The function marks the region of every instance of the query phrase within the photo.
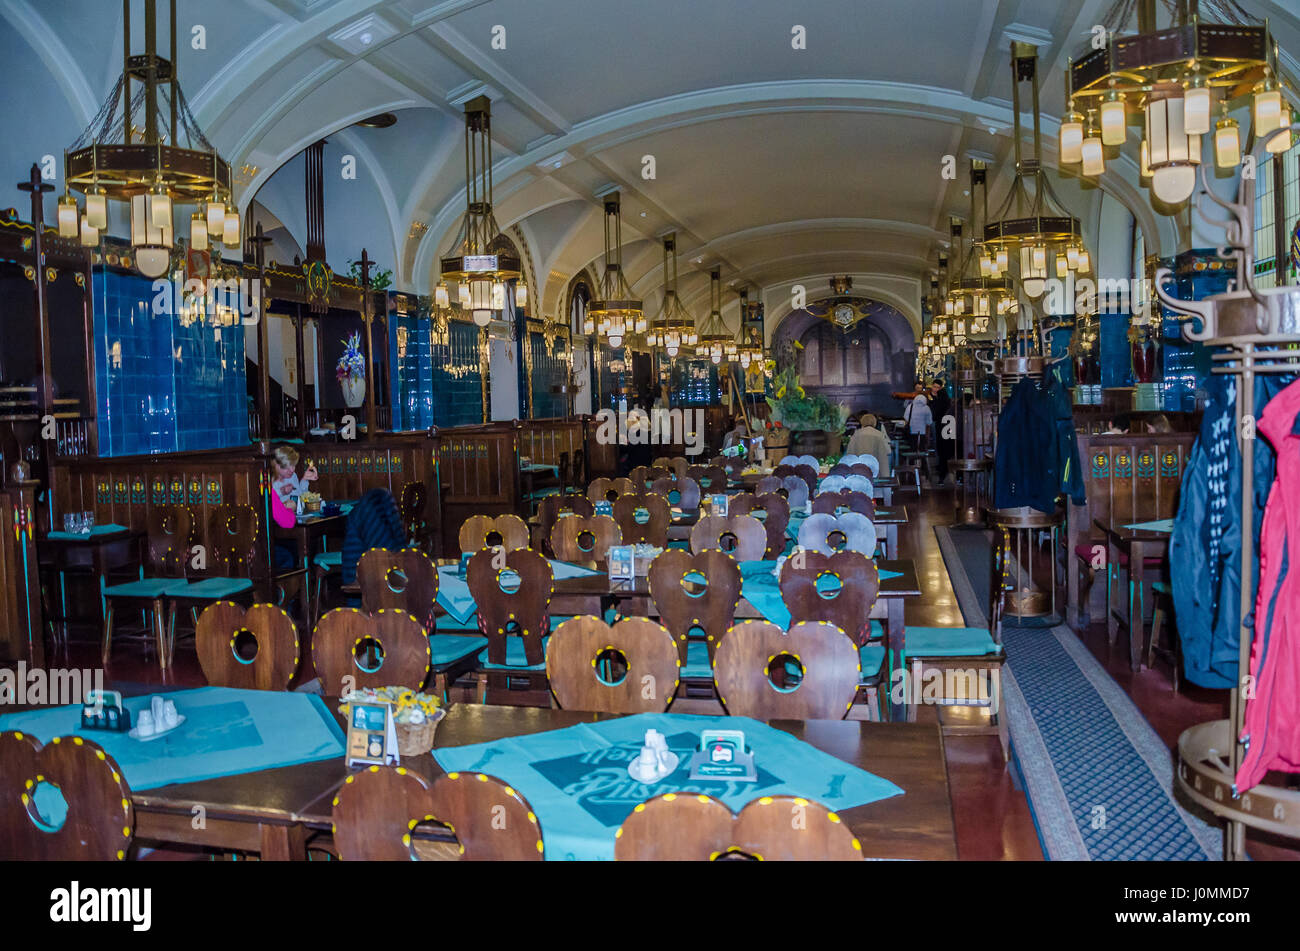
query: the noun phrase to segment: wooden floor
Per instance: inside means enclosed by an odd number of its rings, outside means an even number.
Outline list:
[[[1004,763],[996,736],[964,736],[945,739],[960,859],[973,860],[1042,860],[1043,856],[1025,794],[1014,784],[1011,767]],[[1112,652],[1102,623],[1082,634],[1082,641],[1130,696],[1171,750],[1183,729],[1200,722],[1226,716],[1226,693],[1182,685],[1178,694],[1171,692],[1171,670],[1160,660],[1155,668],[1134,675],[1128,668],[1127,645],[1122,640]],[[906,491],[897,499],[909,507],[909,524],[900,527],[900,554],[914,559],[924,595],[907,603],[906,624],[926,626],[962,626],[964,622],[932,527],[952,522],[952,497],[950,491],[926,489],[919,499]],[[157,685],[161,680],[155,661],[145,659],[139,648],[122,645],[105,675],[109,686]],[[178,648],[175,666],[167,681],[178,686],[196,686],[204,684],[191,644]],[[1249,850],[1253,858],[1271,860],[1300,860],[1300,850],[1285,846],[1283,840],[1251,837]],[[72,645],[70,665],[98,667],[98,647]],[[674,707],[682,712],[721,713],[721,709],[695,710],[680,702]],[[935,718],[935,707],[922,707],[919,719]]]

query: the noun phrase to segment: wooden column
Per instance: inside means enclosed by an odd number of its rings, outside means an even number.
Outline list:
[[[260,221],[256,227],[255,235],[249,239],[253,246],[254,260],[259,276],[257,333],[259,360],[259,379],[258,410],[260,429],[259,440],[271,441],[271,411],[269,389],[270,382],[269,365],[269,339],[266,308],[267,303],[266,280],[265,247],[271,239],[264,235]]]
[[[296,316],[294,320],[295,332],[296,362],[298,406],[298,436],[305,444],[307,432],[305,396],[304,337],[304,317],[301,303],[297,303],[296,308]]]
[[[362,302],[365,353],[367,365],[366,380],[366,403],[367,441],[376,439],[377,419],[375,400],[371,303],[370,294],[370,269],[373,264],[369,257],[365,248],[360,259]]]
[[[34,480],[11,482],[0,494],[0,591],[0,658],[26,662],[33,667],[45,667],[44,628],[35,540],[36,529],[36,495],[40,484]]]
[[[52,413],[53,388],[51,374],[52,363],[48,313],[48,291],[45,270],[45,262],[43,214],[43,194],[54,191],[54,187],[42,181],[39,166],[34,163],[31,168],[29,181],[18,184],[18,189],[31,193],[31,219],[34,231],[34,251],[36,302],[36,331],[40,379],[38,397],[43,414]]]

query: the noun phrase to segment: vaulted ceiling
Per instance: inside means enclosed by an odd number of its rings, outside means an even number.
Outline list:
[[[195,117],[237,173],[240,204],[255,200],[301,245],[303,237],[301,150],[327,137],[327,170],[355,157],[357,179],[326,175],[328,244],[336,268],[365,248],[406,288],[426,291],[464,208],[463,102],[485,92],[492,100],[497,218],[524,238],[544,314],[559,313],[567,281],[602,254],[600,195],[613,186],[623,190],[626,271],[651,307],[662,293],[659,235],[675,229],[682,253],[683,298],[697,310],[707,298],[707,269],[721,265],[725,282],[783,293],[796,282],[820,291],[830,274],[853,274],[856,288],[899,306],[914,321],[950,215],[968,213],[964,164],[971,154],[993,162],[992,197],[1003,195],[1011,164],[1009,43],[1016,38],[1040,45],[1046,159],[1051,163],[1066,59],[1084,47],[1111,0],[685,0],[639,3],[586,0],[179,0],[180,76]],[[89,123],[121,71],[121,7],[117,0],[0,0],[8,25],[0,39],[8,90],[0,157],[16,183],[34,160],[61,153]],[[1053,172],[1058,194],[1094,230],[1103,191],[1130,208],[1152,245],[1172,252],[1177,224],[1151,210],[1131,157],[1112,166],[1097,189]],[[1300,50],[1300,14],[1293,0],[1241,0],[1249,11],[1269,18],[1284,50]],[[389,110],[399,119],[390,129],[357,128],[355,121]],[[940,175],[944,155],[954,155],[963,170],[954,182]],[[792,48],[794,27],[806,32],[806,49]]]

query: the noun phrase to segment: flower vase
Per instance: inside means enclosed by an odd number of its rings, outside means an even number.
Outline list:
[[[1131,344],[1131,352],[1133,369],[1136,380],[1140,383],[1153,383],[1157,371],[1158,349],[1155,343],[1150,340],[1140,342],[1136,341]]]
[[[365,376],[348,376],[339,380],[345,404],[349,408],[357,408],[363,405],[366,394]]]

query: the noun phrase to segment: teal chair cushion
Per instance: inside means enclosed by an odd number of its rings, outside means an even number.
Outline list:
[[[545,670],[545,663],[534,665],[527,665],[523,641],[521,637],[508,637],[507,642],[507,650],[506,665],[491,664],[488,659],[488,650],[485,646],[478,657],[480,666],[486,670],[516,669],[525,670]],[[549,644],[549,635],[542,638],[544,658]]]
[[[713,671],[709,661],[707,645],[704,641],[698,640],[688,641],[687,662],[680,668],[680,678],[685,679],[696,679],[713,680]]]
[[[251,589],[254,585],[250,579],[216,577],[194,582],[174,581],[165,592],[168,597],[178,598],[217,599],[231,597]]]
[[[436,617],[435,627],[437,631],[467,631],[478,632],[479,628],[477,612],[472,612],[464,622],[459,621],[449,613]]]
[[[878,619],[871,619],[869,625],[869,634],[870,638],[884,638],[886,633],[884,625],[882,621]]]
[[[864,681],[873,679],[879,674],[884,662],[886,653],[884,646],[877,644],[867,644],[859,649],[859,656],[861,667],[861,676]]]
[[[451,634],[437,634],[429,638],[432,666],[437,669],[465,659],[486,647],[488,638],[481,636],[471,636]]]
[[[108,598],[120,597],[125,598],[145,598],[152,599],[162,597],[167,593],[168,588],[177,583],[179,579],[173,578],[154,578],[134,581],[105,587],[102,594]]]
[[[999,648],[992,639],[988,630],[983,628],[934,628],[909,626],[906,630],[905,654],[909,657],[973,656],[998,653]]]
[[[315,556],[314,563],[325,570],[340,569],[341,567],[342,551],[335,552],[324,552]]]
[[[690,545],[689,540],[682,540],[673,540],[669,541],[667,547],[681,549],[688,551],[690,550]]]
[[[1152,584],[1153,589],[1157,594],[1171,595],[1171,589],[1169,584],[1161,581],[1157,581]]]

